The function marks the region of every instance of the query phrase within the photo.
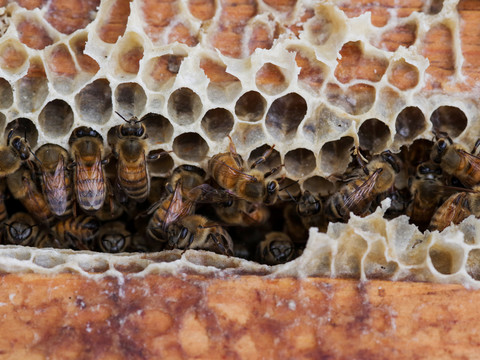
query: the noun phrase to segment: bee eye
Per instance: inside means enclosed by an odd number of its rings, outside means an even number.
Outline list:
[[[145,128],[141,127],[138,129],[137,130],[135,134],[138,137],[140,137],[144,135],[144,129]]]
[[[277,188],[277,183],[274,181],[270,181],[267,185],[267,192],[270,194],[276,193],[275,192]]]
[[[444,152],[447,147],[447,143],[446,141],[442,139],[443,140],[439,140],[437,145],[438,149],[442,152]]]
[[[184,227],[183,227],[181,231],[180,236],[183,239],[185,239],[188,234],[188,229]]]

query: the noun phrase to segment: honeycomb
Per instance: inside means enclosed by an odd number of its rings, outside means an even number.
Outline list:
[[[110,152],[108,131],[123,122],[116,112],[127,118],[137,116],[147,126],[149,154],[167,150],[168,154],[148,165],[152,177],[167,177],[176,166],[189,163],[206,169],[209,158],[228,149],[230,136],[243,159],[253,160],[274,144],[271,165],[285,164],[277,176],[287,183],[299,182],[290,191],[332,192],[334,175],[344,173],[352,159],[350,149],[355,145],[376,154],[388,149],[395,152],[419,139],[433,140],[434,133],[445,132],[456,142],[471,148],[476,141],[480,124],[478,108],[478,60],[473,50],[480,42],[473,12],[479,5],[473,0],[407,1],[396,4],[361,1],[303,1],[243,0],[239,2],[199,0],[159,2],[153,0],[81,1],[3,0],[0,9],[0,127],[5,139],[12,128],[27,138],[33,150],[52,142],[68,150],[71,131],[80,126],[90,127],[102,134],[106,153]],[[311,227],[308,242],[301,256],[283,265],[267,266],[238,258],[191,250],[118,255],[79,251],[28,248],[6,245],[0,246],[0,267],[1,271],[50,273],[77,272],[91,277],[157,274],[191,271],[207,274],[257,274],[277,276],[321,276],[459,283],[480,288],[480,222],[472,217],[441,232],[420,232],[404,215],[388,221],[384,216],[390,204],[389,198],[372,214],[364,218],[352,215],[348,223],[330,223],[325,233]]]

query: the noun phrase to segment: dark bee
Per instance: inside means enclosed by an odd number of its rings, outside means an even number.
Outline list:
[[[28,161],[30,157],[31,153],[30,147],[26,139],[19,136],[13,136],[14,130],[12,129],[9,133],[7,137],[7,146],[0,146],[0,177],[4,177],[14,173],[19,169],[23,162]]]
[[[39,230],[38,226],[34,220],[29,214],[21,212],[17,212],[6,222],[4,224],[4,234],[5,242],[8,244],[20,245],[25,246],[32,246],[36,240]]]
[[[93,241],[100,227],[99,221],[96,218],[82,214],[76,217],[72,217],[59,221],[52,227],[52,231],[61,244],[68,248],[83,250],[88,250],[93,248]]]
[[[115,253],[124,252],[130,245],[132,234],[126,230],[124,223],[116,221],[103,224],[100,229],[98,233],[97,238],[98,247],[102,252]]]
[[[264,240],[258,244],[256,257],[259,262],[269,265],[273,265],[282,264],[292,260],[295,254],[295,247],[293,241],[285,233],[279,232],[271,232],[266,235]]]

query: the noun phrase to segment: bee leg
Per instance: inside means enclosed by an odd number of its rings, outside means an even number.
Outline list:
[[[159,159],[167,155],[173,151],[160,151],[162,152],[155,153],[151,153],[146,156],[147,161],[154,161]]]
[[[218,238],[216,234],[209,234],[208,237],[211,238],[214,243],[222,254],[229,256],[227,257],[233,256],[233,255],[230,250],[231,249],[226,249],[224,245],[222,243]],[[222,236],[220,235],[219,235],[220,237]]]
[[[262,156],[257,159],[250,167],[252,169],[253,169],[258,165],[266,161],[268,158],[273,152],[275,145],[273,145],[263,153]]]
[[[480,138],[478,139],[477,140],[472,151],[472,154],[476,154],[477,151],[479,146],[480,146]]]
[[[74,161],[73,161],[66,165],[67,170],[72,171],[77,165],[78,164]]]
[[[269,171],[265,173],[264,174],[264,178],[270,177],[271,176],[276,173],[283,167],[284,167],[284,164],[282,164],[278,166],[273,168]]]

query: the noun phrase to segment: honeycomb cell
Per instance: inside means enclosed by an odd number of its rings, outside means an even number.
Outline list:
[[[254,91],[250,91],[243,94],[237,101],[235,107],[235,113],[239,120],[253,122],[261,120],[265,114],[267,103],[263,96],[258,92]]]
[[[211,140],[218,141],[224,139],[231,131],[233,127],[234,123],[234,118],[232,114],[227,110],[222,108],[216,108],[208,111],[204,116],[201,122],[202,128],[206,134]]]
[[[149,152],[149,157],[158,154],[163,154],[157,160],[148,162],[148,167],[151,174],[156,175],[164,174],[168,173],[172,170],[174,166],[174,162],[171,156],[166,152],[162,149],[157,149],[159,150],[154,150]]]
[[[325,78],[328,73],[328,67],[323,63],[317,60],[314,52],[309,50],[294,47],[287,50],[292,51],[296,52],[295,60],[297,65],[300,69],[300,73],[298,75],[298,79],[301,85],[306,85],[310,89],[314,91],[318,94],[320,94],[321,88],[324,82]]]
[[[211,0],[188,0],[188,7],[191,14],[198,19],[203,21],[211,19],[215,14],[216,7],[215,5],[215,1]]]
[[[291,201],[292,197],[296,197],[300,195],[301,191],[300,184],[299,186],[298,181],[293,180],[287,177],[286,177],[279,180],[279,191],[278,195],[281,200],[286,201]]]
[[[85,28],[90,22],[94,20],[96,10],[100,3],[100,0],[69,1],[59,0],[53,0],[48,2],[48,7],[44,17],[55,29],[64,34],[70,34],[79,29]]]
[[[168,45],[176,42],[192,47],[198,44],[198,40],[197,38],[186,25],[181,23],[177,23],[176,25],[172,27],[168,36]]]
[[[457,272],[461,269],[463,261],[463,250],[459,247],[455,245],[436,243],[430,248],[429,253],[430,259],[432,263],[436,270],[442,274],[453,274]]]
[[[17,81],[15,85],[16,90],[15,93],[19,109],[25,112],[33,112],[40,108],[45,101],[48,94],[48,82],[42,62],[40,58],[32,58],[30,61],[30,66],[26,75]],[[1,99],[4,95],[0,95]]]
[[[172,20],[176,19],[176,15],[180,12],[175,0],[169,0],[162,2],[162,6],[158,6],[158,2],[155,0],[144,0],[141,4],[142,17],[144,21],[144,31],[154,44],[164,44],[164,29],[170,24]]]
[[[280,141],[284,140],[288,140],[294,137],[297,129],[300,123],[303,119],[307,111],[307,105],[305,100],[299,95],[295,93],[290,93],[275,100],[271,105],[266,115],[266,127],[268,131],[275,139]]]
[[[99,65],[94,59],[84,53],[85,49],[86,43],[88,39],[88,33],[84,32],[77,35],[70,40],[70,47],[74,53],[76,59],[78,64],[83,71],[92,74],[92,75],[97,73],[99,69]]]
[[[478,281],[479,279],[480,281],[480,249],[472,249],[468,254],[467,260],[466,263],[466,270],[469,275],[474,279]]]
[[[226,65],[223,64],[208,58],[202,58],[200,62],[200,68],[204,71],[205,75],[209,78],[210,82],[207,88],[207,95],[210,100],[215,103],[224,103],[233,101],[238,95],[242,89],[242,85],[238,78],[230,74],[226,70]]]
[[[50,79],[55,89],[63,94],[69,94],[73,91],[75,76],[76,78],[78,72],[75,63],[69,50],[65,44],[59,44],[54,46],[51,50],[47,52],[45,62],[52,73],[51,79]]]
[[[17,4],[22,7],[29,10],[32,10],[36,8],[40,8],[47,3],[47,0],[16,0]]]
[[[315,15],[315,14],[314,10],[310,7],[308,5],[304,4],[304,8],[298,13],[291,25],[288,26],[288,29],[294,33],[294,35],[298,38],[300,34],[304,29],[304,24]]]
[[[19,21],[16,27],[18,33],[19,39],[22,43],[33,49],[40,50],[54,43],[54,39],[50,35],[43,25],[36,18],[32,17],[26,17]]]
[[[194,92],[190,89],[185,87],[176,90],[171,94],[169,99],[167,107],[170,118],[176,123],[180,125],[185,125],[192,124],[199,116],[202,111],[203,106],[200,97]]]
[[[172,86],[180,68],[180,66],[185,56],[181,55],[164,55],[162,56],[153,58],[148,61],[144,73],[143,79],[148,88],[153,91],[159,91],[163,89],[166,89]]]
[[[0,131],[1,131],[5,128],[6,122],[6,116],[2,113],[0,111]]]
[[[314,194],[318,194],[321,196],[327,196],[331,194],[335,191],[335,185],[331,182],[324,178],[319,176],[314,176],[305,180],[302,185],[303,189],[309,191]]]
[[[285,168],[288,173],[298,178],[305,176],[309,174],[315,169],[316,165],[316,160],[315,156],[313,152],[307,149],[300,148],[287,152],[284,159]]]
[[[206,141],[199,135],[196,133],[190,132],[179,135],[175,138],[173,142],[173,150],[176,155],[181,158],[188,161],[201,161],[206,159],[209,147]]]
[[[104,79],[98,79],[93,82],[85,86],[75,97],[75,105],[82,119],[85,121],[98,124],[104,124],[109,120],[112,114],[112,92],[108,80]]]
[[[295,7],[296,3],[297,5],[297,0],[284,0],[280,1],[270,0],[265,0],[264,3],[271,7],[280,12],[287,13],[291,13]]]
[[[248,25],[251,29],[250,37],[248,41],[248,54],[251,55],[255,52],[256,49],[270,49],[273,44],[275,34],[278,38],[278,32],[275,32],[274,24],[268,24],[261,22],[256,22],[253,24]]]
[[[415,43],[417,35],[417,24],[413,22],[399,25],[393,29],[387,30],[383,33],[378,41],[374,40],[373,45],[381,49],[393,52],[397,50],[401,46],[408,48]]]
[[[269,95],[276,95],[284,91],[289,85],[287,80],[284,74],[281,69],[277,66],[271,63],[266,63],[260,68],[256,74],[255,80],[257,86],[260,91],[265,93]]]
[[[139,70],[139,62],[143,57],[144,53],[144,49],[141,37],[133,33],[128,33],[119,41],[118,45],[118,54],[117,61],[118,69],[122,72],[127,75],[136,75]]]
[[[361,42],[349,42],[344,44],[340,52],[340,58],[336,60],[338,64],[334,73],[336,78],[342,83],[348,83],[352,81],[361,79],[376,82],[380,81],[384,74],[388,66],[388,60],[382,57],[366,56],[363,52]]]
[[[352,125],[352,120],[338,115],[338,114],[328,107],[324,105],[320,105],[314,112],[312,116],[306,120],[302,128],[302,131],[305,136],[305,138],[312,142],[328,140],[332,138],[337,138],[347,131]]]
[[[113,44],[116,43],[119,37],[123,36],[125,31],[130,13],[130,0],[118,0],[111,3],[104,16],[101,17],[97,27],[97,32],[101,40],[107,43]]]
[[[8,123],[5,129],[4,136],[5,140],[11,130],[13,129],[13,136],[17,136],[26,137],[27,141],[28,141],[31,148],[35,148],[37,144],[38,140],[38,132],[36,126],[30,119],[24,118],[18,118]]]
[[[429,15],[435,15],[441,12],[443,7],[443,0],[426,0],[424,4],[424,12]]]
[[[468,123],[467,117],[465,115],[463,111],[456,107],[452,106],[440,106],[431,114],[430,120],[433,126],[433,131],[438,134],[441,133],[447,133],[451,137],[456,137],[460,135],[465,129]]]
[[[340,174],[344,172],[348,165],[350,161],[350,152],[354,144],[354,139],[348,135],[337,140],[325,143],[320,152],[320,167],[323,172],[327,174]]]
[[[235,128],[231,136],[237,148],[237,149],[248,150],[252,148],[263,141],[264,141],[266,135],[265,134],[262,125],[260,124],[238,123]]]
[[[9,72],[13,73],[21,69],[25,63],[27,59],[28,55],[24,48],[22,44],[15,40],[11,39],[4,42],[0,45],[0,67],[5,70]]]
[[[390,71],[388,75],[388,81],[399,89],[404,91],[410,89],[414,88],[418,84],[419,78],[419,71],[415,66],[410,64],[406,62],[403,59],[392,64]]]
[[[135,83],[124,83],[117,86],[114,93],[115,105],[118,112],[122,114],[127,119],[133,116],[139,116],[143,111],[145,107],[147,98],[144,90],[139,84]]]
[[[376,93],[375,87],[367,84],[358,84],[351,86],[344,90],[340,86],[330,83],[327,86],[327,99],[331,104],[340,108],[351,115],[359,115],[365,113],[370,110],[375,101]]]
[[[4,109],[8,108],[12,105],[13,101],[13,92],[12,88],[7,80],[0,78],[0,108]]]
[[[408,142],[414,139],[420,134],[424,132],[427,126],[424,114],[418,107],[410,106],[412,107],[407,107],[400,112],[397,117],[395,127],[396,129],[395,140],[401,140],[405,142]]]
[[[74,117],[72,109],[65,101],[57,99],[49,102],[43,109],[40,114],[38,120],[41,128],[48,137],[55,138],[69,134],[73,125]]]
[[[145,125],[148,136],[147,140],[149,144],[153,145],[166,143],[170,142],[171,138],[173,134],[173,127],[169,121],[163,116],[159,114],[154,113],[150,113],[141,118],[141,122]]]
[[[384,123],[377,119],[369,119],[364,121],[360,127],[358,132],[359,142],[362,149],[370,151],[372,153],[378,153],[385,149],[390,139],[391,135],[389,127]]]
[[[319,45],[317,46],[325,45],[327,42],[337,30],[341,30],[335,25],[335,19],[331,17],[328,10],[323,7],[317,6],[315,13],[315,17],[308,20],[304,26],[304,30],[309,36],[309,41],[314,45]]]
[[[362,271],[362,261],[368,248],[367,242],[359,236],[352,235],[340,240],[337,249],[337,253],[335,257],[335,263],[334,268],[336,276],[339,277],[358,278]]]
[[[259,164],[256,168],[262,171],[266,172],[280,165],[281,161],[280,153],[269,145],[265,144],[251,151],[247,162],[249,166],[258,159],[266,154],[266,152],[271,150],[271,152],[264,162]]]

